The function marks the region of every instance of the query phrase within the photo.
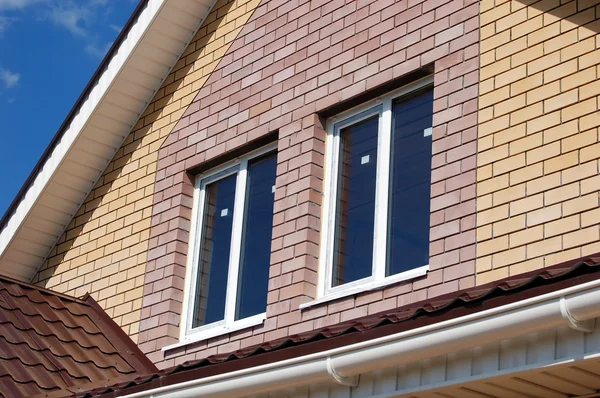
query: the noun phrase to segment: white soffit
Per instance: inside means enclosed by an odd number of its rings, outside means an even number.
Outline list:
[[[149,0],[117,49],[113,52],[113,56],[84,101],[76,111],[76,115],[33,180],[0,234],[0,274],[27,281],[34,277],[39,267],[71,221],[104,170],[193,37],[213,5],[213,0]]]

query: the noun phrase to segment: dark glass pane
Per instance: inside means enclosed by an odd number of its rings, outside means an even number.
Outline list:
[[[408,98],[395,101],[393,105],[392,157],[391,170],[389,233],[388,238],[388,263],[387,276],[429,264],[430,191],[431,179],[432,138],[430,132],[424,132],[432,126],[433,102],[433,89],[427,89]]]
[[[233,210],[235,196],[236,174],[206,185],[206,195],[202,231],[202,237],[195,304],[194,327],[212,323],[224,319],[227,283],[232,230]]]
[[[340,135],[341,139],[338,184],[334,254],[333,275],[332,286],[337,286],[371,276],[372,268],[376,176],[378,124],[378,115],[341,130]]]
[[[236,311],[236,320],[241,319],[262,313],[266,311],[273,217],[274,194],[272,188],[275,184],[276,172],[276,154],[269,155],[250,161],[248,167],[247,195],[245,205],[244,229],[242,238],[240,266],[238,278],[238,289]]]

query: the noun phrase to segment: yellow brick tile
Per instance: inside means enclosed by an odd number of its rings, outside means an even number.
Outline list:
[[[502,70],[506,71],[495,75],[495,87],[498,88],[515,82],[526,77],[527,75],[527,65],[523,65],[511,69],[506,67]],[[502,62],[498,62],[495,64],[499,64]],[[505,59],[509,60],[508,58]]]
[[[562,236],[546,239],[542,241],[530,244],[527,247],[527,259],[533,258],[552,253],[562,250]]]
[[[549,144],[527,151],[526,156],[528,165],[540,162],[558,156],[561,152],[561,147],[560,142],[554,142]]]
[[[591,178],[581,181],[581,193],[583,194],[587,194],[587,193],[600,191],[600,175],[598,175]]]
[[[594,160],[562,171],[561,174],[562,183],[565,184],[570,183],[576,181],[583,180],[587,178],[598,174],[598,162]]]
[[[485,257],[481,257],[476,259],[475,268],[476,266],[476,272],[478,273],[488,271],[492,269],[492,256],[489,256]]]
[[[492,232],[492,226],[493,225],[490,224],[477,228],[476,234],[476,238],[478,242],[490,239],[493,237]]]
[[[567,47],[571,47],[577,43],[578,39],[578,34],[576,30],[573,30],[560,35],[550,40],[544,42],[544,54],[548,54],[563,48]],[[564,60],[564,59],[561,53],[561,59]]]
[[[541,15],[536,17],[535,17],[524,22],[516,25],[511,29],[511,38],[517,38],[523,36],[542,28],[543,24],[543,20]],[[518,4],[518,2],[512,2],[512,4]],[[527,11],[527,9],[524,10]]]
[[[493,194],[493,205],[495,206],[510,202],[516,200],[520,199],[525,197],[525,184],[522,184],[514,186],[498,191]]]
[[[563,139],[561,142],[561,150],[563,153],[573,151],[584,147],[589,146],[598,142],[598,133],[596,128],[583,132],[568,138]]]
[[[480,81],[484,81],[499,75],[507,71],[510,67],[510,58],[506,58],[502,60],[498,60],[492,64],[486,65],[480,69]]]
[[[565,249],[584,245],[584,244],[600,240],[600,230],[598,225],[595,225],[578,231],[572,232],[563,236],[563,245]]]
[[[564,61],[576,58],[582,54],[590,52],[595,50],[595,37],[591,37],[586,39],[575,44],[571,44],[562,49],[561,50],[561,60]],[[575,37],[577,35],[577,31],[572,31]],[[566,33],[568,34],[572,32]]]
[[[524,153],[523,153],[495,162],[493,165],[493,172],[494,176],[497,176],[525,166],[526,162]]]
[[[565,262],[571,260],[576,259],[581,257],[581,250],[578,248],[574,249],[564,250],[556,253],[550,254],[544,257],[544,261],[546,266],[550,266]]]
[[[581,227],[585,228],[592,225],[596,225],[600,224],[600,208],[595,208],[595,209],[582,213],[580,217],[581,217]]]
[[[582,100],[600,95],[600,80],[597,80],[593,82],[585,85],[584,85],[579,88],[580,99]],[[584,81],[580,82],[584,84]]]
[[[478,242],[477,247],[477,252],[478,256],[483,256],[499,252],[505,250],[509,249],[509,242],[508,235],[506,235],[501,237],[482,242]]]
[[[544,260],[541,256],[530,260],[520,262],[509,266],[509,274],[512,276],[531,271],[543,268]]]
[[[540,43],[544,42],[549,39],[558,36],[560,33],[560,24],[552,24],[554,25],[547,26],[541,29],[532,32],[527,35],[528,42],[530,46]]]
[[[578,164],[579,160],[578,151],[573,151],[563,155],[544,161],[544,173],[548,174],[557,171],[563,170]]]
[[[544,54],[544,48],[543,44],[539,44],[535,46],[531,46],[527,48],[520,51],[521,49],[527,47],[517,46],[513,46],[514,41],[512,41],[505,46],[512,48],[512,53],[517,53],[511,56],[511,66],[513,67],[525,64],[534,60],[541,58]],[[521,40],[526,41],[524,36]],[[497,53],[500,49],[500,48],[496,50]]]
[[[523,261],[526,259],[526,249],[525,245],[520,247],[514,248],[492,255],[492,264],[495,269],[503,267]]]
[[[599,49],[592,52],[579,56],[578,60],[579,62],[579,69],[582,69],[599,64],[600,62],[600,49]]]
[[[528,151],[534,148],[542,146],[542,140],[543,136],[541,132],[540,132],[519,140],[514,141],[509,144],[509,151],[511,156],[524,152]]]
[[[478,196],[476,205],[478,213],[483,211],[492,207],[492,195],[490,194],[488,195],[482,196]]]
[[[510,86],[505,86],[497,90],[492,91],[484,95],[481,95],[479,99],[479,108],[482,109],[495,104],[501,101],[510,97]]]
[[[548,129],[543,132],[543,139],[544,145],[555,141],[578,133],[578,120],[572,120],[570,121]]]
[[[561,110],[561,118],[563,122],[566,121],[581,117],[590,113],[597,111],[596,98],[590,98],[590,99],[580,102],[574,105],[568,107]]]
[[[584,116],[579,119],[579,128],[583,131],[587,130],[591,128],[600,126],[600,112],[594,112],[594,113]]]
[[[539,208],[543,206],[543,194],[539,194],[531,196],[518,200],[514,201],[509,204],[510,208],[510,215],[511,217],[531,211]],[[534,224],[528,224],[529,226]]]
[[[559,235],[576,230],[580,228],[580,215],[574,215],[569,217],[568,217],[544,224],[544,237],[547,238]]]
[[[544,101],[544,112],[547,113],[560,109],[572,104],[576,103],[578,100],[578,89],[574,89],[572,90],[555,96],[548,99]]]
[[[492,233],[493,231],[493,236],[497,237],[520,230],[526,228],[526,214],[522,214],[499,221],[493,224]]]
[[[493,134],[493,139],[495,146],[499,147],[499,146],[509,142],[517,140],[526,136],[526,124],[519,124],[519,125],[503,130]]]
[[[510,120],[508,115],[502,117],[494,119],[488,122],[481,123],[478,128],[478,133],[480,137],[500,131],[500,130],[508,128]]]
[[[535,119],[544,114],[543,108],[543,104],[540,102],[526,107],[514,112],[510,116],[510,120],[511,126],[524,122],[528,121],[532,121],[532,119]],[[528,126],[528,134],[532,134]]]
[[[483,26],[500,19],[510,14],[510,3],[506,3],[500,6],[492,8],[486,11],[482,11],[480,17],[480,25]]]
[[[487,210],[478,212],[477,217],[477,226],[481,226],[498,221],[503,219],[508,218],[509,212],[509,205],[503,205]]]
[[[544,84],[548,84],[550,82],[564,78],[577,72],[578,70],[578,64],[577,60],[573,60],[561,63],[556,66],[546,70],[543,72],[544,78]]]
[[[563,216],[568,216],[574,214],[580,213],[588,210],[598,208],[598,194],[595,192],[567,201],[563,205]]]
[[[489,179],[481,182],[477,184],[477,196],[483,196],[490,193],[509,187],[509,176],[510,175],[506,174],[501,176]]]
[[[560,64],[560,53],[556,52],[532,61],[527,64],[527,74],[531,76],[532,75],[539,72],[544,71],[549,68],[553,67]]]
[[[544,85],[536,89],[532,89],[526,93],[527,97],[527,104],[530,105],[536,102],[544,100],[557,95],[561,92],[561,85],[559,81],[557,81]]]
[[[567,200],[579,196],[579,183],[575,181],[575,183],[564,185],[544,193],[544,204],[547,206],[557,203],[566,201]]]
[[[540,72],[527,77],[521,80],[515,82],[510,85],[510,94],[514,96],[514,95],[518,95],[538,87],[542,86],[543,82],[543,73]]]
[[[561,90],[564,92],[583,85],[586,83],[594,81],[596,78],[596,71],[594,67],[591,67],[584,70],[574,74],[561,79],[560,84]],[[583,96],[579,98],[586,99]],[[581,96],[581,90],[580,93]]]
[[[522,108],[526,105],[526,97],[525,93],[520,95],[494,105],[494,116],[500,116],[509,113]]]
[[[477,162],[478,166],[483,166],[497,161],[508,157],[509,153],[509,145],[502,145],[487,151],[482,152],[478,153]]]
[[[544,230],[542,225],[537,226],[516,232],[509,235],[509,244],[510,248],[522,246],[543,239],[544,235]],[[523,261],[525,258],[525,253],[523,253]]]
[[[580,161],[582,162],[586,162],[590,160],[596,159],[600,157],[600,144],[595,144],[581,149],[580,152]]]
[[[508,267],[504,267],[481,273],[476,274],[476,284],[481,285],[508,277]]]
[[[537,210],[531,211],[527,214],[527,226],[532,226],[541,224],[546,223],[550,221],[555,220],[561,217],[561,204],[559,203],[554,205],[542,208]]]
[[[509,175],[509,179],[510,185],[514,185],[533,180],[542,176],[543,174],[543,163],[537,163],[532,165],[519,169],[512,171]]]

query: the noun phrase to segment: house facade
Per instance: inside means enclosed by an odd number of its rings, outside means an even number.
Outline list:
[[[600,2],[591,0],[482,0],[231,1],[143,0],[31,177],[3,219],[0,240],[0,272],[58,292],[79,296],[89,293],[160,370],[331,327],[413,305],[431,303],[525,274],[527,280],[558,264],[590,258],[600,252],[600,141]],[[586,322],[600,315],[582,308],[578,319],[563,299],[558,308],[565,325],[536,321],[540,329],[498,329],[486,339],[439,343],[444,349],[422,352],[401,362],[412,370],[397,372],[398,358],[381,359],[381,368],[339,365],[348,374],[362,374],[362,382],[341,377],[335,385],[360,396],[424,396],[434,388],[449,396],[481,395],[522,396],[528,391],[506,375],[521,373],[518,379],[547,388],[538,394],[590,394],[600,387],[592,383],[597,330]],[[577,370],[591,380],[572,383],[543,374],[535,369],[576,359],[587,363]],[[488,389],[455,390],[493,377],[505,378]],[[299,377],[298,385],[284,381],[268,388],[307,388],[311,379]],[[336,389],[323,383],[330,396]]]

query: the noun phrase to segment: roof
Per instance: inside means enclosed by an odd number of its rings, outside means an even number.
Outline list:
[[[216,375],[253,367],[328,350],[405,331],[497,307],[600,278],[600,254],[588,258],[571,261],[547,268],[510,277],[499,281],[453,293],[323,328],[319,330],[294,335],[224,354],[215,355],[196,361],[190,361],[175,367],[106,388],[98,388],[76,395],[80,397],[116,397]]]
[[[0,273],[24,281],[31,280],[67,227],[123,142],[165,80],[210,11],[214,0],[142,0],[120,35],[70,112],[24,185],[0,222]]]
[[[141,375],[156,372],[156,368],[127,336],[110,318],[90,296],[78,299],[0,276],[0,397],[60,397],[84,390],[131,379]]]

